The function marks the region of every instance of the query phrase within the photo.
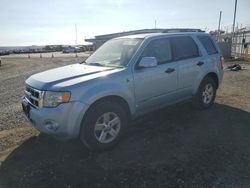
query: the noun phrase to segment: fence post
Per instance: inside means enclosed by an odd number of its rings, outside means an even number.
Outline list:
[[[248,61],[248,44],[246,42],[244,45],[244,61]]]

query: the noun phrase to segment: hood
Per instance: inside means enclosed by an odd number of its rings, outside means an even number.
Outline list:
[[[26,80],[26,84],[38,89],[49,90],[52,88],[65,87],[71,85],[76,84],[76,82],[79,82],[79,77],[81,81],[86,81],[88,77],[88,79],[93,79],[93,78],[108,74],[109,71],[113,72],[115,68],[95,66],[92,66],[84,64],[72,64],[74,65],[70,65],[50,70],[33,75]],[[61,84],[63,83],[69,83],[67,84]]]

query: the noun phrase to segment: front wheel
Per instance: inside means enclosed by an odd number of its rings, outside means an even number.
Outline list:
[[[125,110],[121,105],[111,101],[102,101],[93,105],[87,113],[84,121],[83,122],[80,134],[80,138],[83,143],[89,148],[93,150],[105,150],[115,145],[120,139],[127,125],[128,121],[127,115]]]
[[[202,109],[206,109],[213,105],[215,99],[216,93],[216,88],[217,90],[215,83],[213,79],[209,77],[205,77],[201,83],[197,92],[193,99],[193,105],[197,108]]]

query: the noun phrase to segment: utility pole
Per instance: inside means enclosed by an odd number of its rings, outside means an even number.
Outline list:
[[[219,18],[218,30],[217,41],[219,41],[220,33],[220,29],[221,21],[222,11],[220,11]]]
[[[157,21],[155,19],[155,30],[156,28]]]
[[[233,30],[232,33],[234,37],[235,27],[236,13],[237,11],[237,0],[235,0],[235,7],[234,12],[233,25]]]
[[[235,23],[236,19],[237,5],[237,0],[235,0],[235,6],[234,13],[233,24],[232,33],[231,37],[232,35],[231,44],[231,56],[234,56],[235,58],[236,54],[236,48],[235,33]]]
[[[77,24],[75,24],[75,38],[76,36],[75,40],[75,44],[77,47]],[[77,58],[78,57],[77,53],[77,49],[75,52],[75,57]]]
[[[75,23],[75,45],[77,45],[77,25]]]

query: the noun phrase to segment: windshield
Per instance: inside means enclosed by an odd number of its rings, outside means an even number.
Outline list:
[[[118,39],[114,39],[109,41],[105,43],[94,53],[85,61],[86,64],[93,65],[101,66],[114,67],[123,67],[127,65],[130,60],[141,43],[143,39],[135,39],[122,38]]]

